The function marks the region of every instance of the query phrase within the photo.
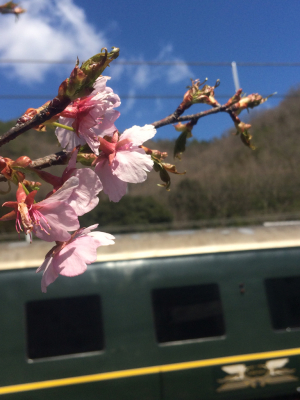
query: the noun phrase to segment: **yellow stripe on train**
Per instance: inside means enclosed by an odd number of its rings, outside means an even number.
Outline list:
[[[245,361],[250,361],[288,356],[300,355],[300,348],[296,348],[292,349],[288,349],[248,354],[200,360],[155,366],[109,372],[82,376],[58,379],[14,385],[0,387],[0,395],[19,392],[43,389],[72,385],[102,381],[137,376],[153,374],[164,372],[178,371],[182,370],[228,364]]]

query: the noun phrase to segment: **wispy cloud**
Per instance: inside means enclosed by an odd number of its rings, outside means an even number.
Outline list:
[[[157,85],[165,89],[169,85],[171,86],[178,83],[183,82],[189,83],[189,78],[194,77],[192,71],[184,62],[184,60],[174,55],[173,46],[168,44],[167,46],[163,47],[155,59],[150,61],[158,62],[169,61],[179,62],[179,65],[172,65],[150,66],[146,64],[142,65],[126,65],[125,61],[137,61],[141,62],[145,61],[144,57],[136,55],[130,59],[119,58],[118,61],[124,62],[124,64],[114,65],[111,70],[112,82],[122,81],[123,91],[127,85],[128,94],[137,93],[142,94],[143,90],[149,93],[149,88],[153,87]],[[132,109],[135,103],[133,99],[127,101],[126,108],[122,110],[122,113],[127,113]],[[162,102],[159,102],[160,109],[163,105]]]
[[[157,57],[153,60],[154,62],[167,61],[179,62],[179,65],[164,65],[152,67],[145,65],[119,65],[114,67],[114,71],[112,71],[112,75],[115,80],[117,80],[126,76],[128,83],[136,88],[144,89],[150,86],[155,82],[161,81],[165,83],[172,84],[187,80],[193,76],[193,74],[189,67],[184,62],[184,60],[178,57],[174,56],[172,45],[166,45],[159,53]],[[126,61],[146,61],[143,57],[136,55],[131,59],[126,59]],[[124,59],[118,59],[124,62]]]
[[[76,61],[77,55],[82,61],[94,54],[100,52],[101,48],[107,44],[107,40],[103,32],[97,32],[93,26],[88,23],[83,9],[74,4],[73,0],[23,0],[22,5],[27,11],[15,24],[12,18],[2,18],[0,29],[0,57],[7,59],[26,59],[63,60],[67,59]],[[54,66],[50,64],[11,64],[9,67],[10,74],[16,74],[19,79],[29,82],[43,81],[46,73]],[[8,70],[7,65],[3,64],[0,66]],[[66,69],[70,70],[70,66],[66,66]]]

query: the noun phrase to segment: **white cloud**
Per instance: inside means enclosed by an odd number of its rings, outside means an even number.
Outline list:
[[[136,94],[135,90],[131,89],[130,89],[128,94],[129,96],[130,97],[126,100],[122,102],[121,110],[122,114],[126,114],[133,109],[134,106],[136,102],[136,100],[134,97]]]
[[[189,67],[184,62],[184,60],[174,56],[172,45],[167,45],[161,50],[156,58],[151,61],[158,62],[169,61],[178,62],[178,65],[166,65],[150,66],[146,64],[140,65],[128,65],[124,64],[120,65],[115,65],[111,72],[112,77],[114,81],[122,79],[126,81],[131,88],[138,89],[146,89],[156,82],[162,82],[165,87],[166,83],[171,85],[177,83],[185,81],[189,83],[189,79],[193,77],[193,74]],[[146,60],[143,57],[135,55],[133,59],[127,59],[119,58],[118,61],[137,61],[142,62]]]
[[[0,57],[6,59],[74,60],[74,65],[78,55],[80,61],[83,61],[91,56],[100,52],[101,48],[108,44],[104,32],[97,32],[93,26],[88,23],[84,11],[73,3],[73,0],[24,0],[21,6],[28,11],[21,16],[15,24],[11,18],[1,18],[0,35],[1,39],[0,46]],[[17,77],[27,82],[42,81],[49,70],[54,66],[50,64],[12,64],[10,70],[17,75]],[[70,70],[70,65],[66,65],[66,69]],[[8,67],[2,64],[1,67]]]
[[[168,83],[172,84],[173,83],[177,83],[179,82],[193,77],[192,73],[186,64],[183,64],[179,65],[175,65],[169,68],[166,74]]]

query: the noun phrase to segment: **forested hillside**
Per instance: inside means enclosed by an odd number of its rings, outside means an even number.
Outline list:
[[[300,214],[300,89],[291,91],[278,107],[251,114],[253,142],[257,149],[253,151],[243,145],[239,137],[235,136],[229,131],[220,138],[209,142],[200,141],[201,137],[197,135],[197,130],[201,133],[201,119],[194,129],[195,138],[190,140],[181,162],[172,158],[174,143],[170,141],[147,142],[148,147],[169,152],[168,162],[175,163],[179,171],[187,171],[186,175],[171,176],[172,180],[171,191],[167,192],[164,188],[158,187],[159,175],[153,171],[144,184],[130,185],[128,194],[117,204],[109,203],[103,194],[99,205],[92,213],[82,218],[85,225],[95,221],[103,226],[116,225],[148,224],[161,222],[202,220],[254,216],[270,214]],[[16,159],[19,155],[26,154],[33,158],[38,154],[42,156],[59,150],[53,131],[46,133],[30,132],[26,133],[2,149],[1,155]],[[0,134],[6,131],[12,123],[0,123]],[[1,223],[0,231],[6,230]]]
[[[253,142],[257,149],[253,151],[242,144],[240,139],[231,132],[225,133],[222,138],[208,142],[191,141],[180,162],[175,162],[179,170],[188,172],[183,176],[175,176],[169,193],[164,193],[163,189],[154,187],[154,181],[159,178],[153,173],[145,183],[131,188],[131,195],[151,193],[154,198],[169,207],[175,220],[188,220],[216,218],[231,218],[237,216],[247,216],[261,214],[284,213],[291,213],[300,212],[300,90],[293,90],[278,107],[257,113],[251,118]],[[163,150],[167,144],[172,155],[172,143],[156,143],[153,146]]]

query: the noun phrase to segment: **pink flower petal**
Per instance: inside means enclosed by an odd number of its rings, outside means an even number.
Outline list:
[[[108,163],[108,159],[102,159],[96,164],[95,171],[99,177],[103,185],[103,191],[108,195],[110,200],[114,202],[118,202],[126,193],[127,187],[127,183],[119,179],[117,176],[113,175],[112,168]]]
[[[59,266],[61,275],[71,277],[79,275],[85,272],[87,268],[87,265],[96,260],[97,256],[96,249],[94,245],[90,243],[91,241],[86,237],[76,239],[65,246],[59,253],[54,256],[54,265]]]
[[[90,236],[92,236],[96,243],[97,241],[98,245],[98,246],[111,245],[115,243],[114,241],[115,237],[114,236],[104,232],[100,232],[96,231],[97,232],[91,232],[87,234]]]
[[[86,269],[88,264],[89,264],[97,260],[97,248],[102,245],[107,245],[114,244],[113,237],[112,235],[102,232],[90,232],[97,227],[98,223],[87,228],[81,229],[76,232],[68,242],[62,243],[56,246],[50,251],[53,256],[46,258],[41,266],[37,270],[36,272],[44,271],[42,279],[42,291],[45,292],[48,285],[55,281],[59,274],[70,277],[82,274]]]
[[[73,208],[66,203],[58,201],[56,202],[52,202],[48,204],[44,204],[38,203],[33,206],[43,215],[44,219],[41,218],[40,221],[41,227],[35,225],[33,230],[36,236],[43,240],[50,242],[53,241],[60,241],[64,242],[69,240],[71,236],[67,231],[73,231],[79,228],[78,218]]]
[[[42,265],[38,268],[36,272],[44,271],[41,283],[41,289],[43,293],[47,293],[47,286],[48,286],[56,280],[59,275],[59,273],[54,267],[52,263],[53,263],[53,257],[49,257],[44,260],[44,261]]]
[[[78,146],[79,145],[83,145],[86,143],[85,139],[81,136],[76,135],[76,133],[65,129],[63,128],[57,127],[55,131],[58,140],[62,147],[69,151],[72,151],[74,147]],[[74,120],[73,118],[60,117],[58,122],[64,125],[71,127]]]
[[[93,86],[94,89],[93,92],[90,94],[94,96],[95,95],[99,92],[101,92],[105,90],[106,88],[106,82],[111,79],[111,77],[105,76],[101,76],[97,78]]]
[[[120,179],[126,182],[133,183],[139,183],[145,181],[147,178],[147,172],[151,171],[153,167],[153,162],[150,155],[146,155],[143,149],[137,147],[126,151],[121,151],[117,152],[113,165],[113,173]]]
[[[38,203],[38,204],[44,206],[42,205],[48,204],[52,202],[62,201],[64,202],[68,202],[70,197],[78,186],[79,184],[79,178],[74,176],[73,176],[66,181],[56,192],[46,199]]]
[[[97,260],[97,248],[94,242],[91,238],[87,236],[83,236],[76,239],[65,247],[59,254],[59,259],[57,256],[57,261],[59,260],[61,267],[62,267],[61,274],[65,276],[76,276],[86,271],[87,265]],[[71,249],[73,253],[71,257],[67,255]]]
[[[124,139],[128,139],[131,143],[137,146],[141,145],[146,141],[154,137],[156,133],[156,130],[153,125],[145,125],[144,127],[134,126],[130,129],[126,129],[122,135],[120,137],[120,141]]]
[[[98,204],[99,200],[97,194],[103,189],[103,185],[95,172],[88,168],[76,170],[76,176],[79,180],[79,184],[77,188],[73,192],[68,202],[75,211],[78,216],[80,216],[88,212],[94,208]]]

